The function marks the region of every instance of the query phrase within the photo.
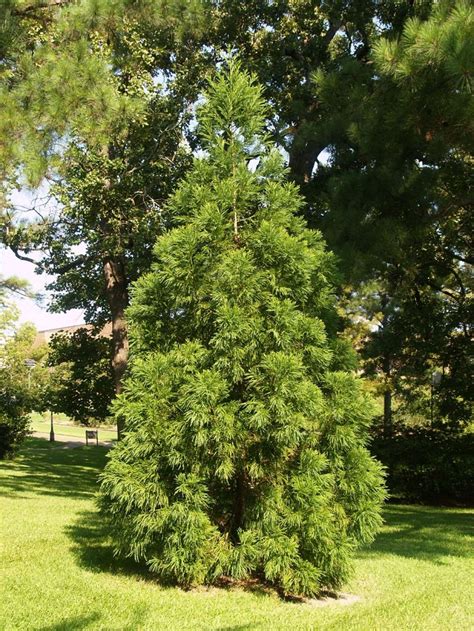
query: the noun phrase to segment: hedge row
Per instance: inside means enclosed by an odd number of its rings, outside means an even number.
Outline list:
[[[450,434],[428,429],[400,429],[391,438],[377,437],[372,444],[372,453],[387,467],[387,484],[390,494],[393,498],[409,501],[453,505],[474,505],[474,433]]]

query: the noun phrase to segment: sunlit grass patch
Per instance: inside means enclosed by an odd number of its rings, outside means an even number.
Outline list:
[[[388,506],[385,511],[386,525],[374,545],[358,553],[355,575],[343,591],[356,597],[349,604],[336,601],[320,606],[282,601],[273,591],[257,587],[183,590],[159,585],[143,568],[132,562],[115,559],[105,524],[95,507],[96,478],[106,460],[106,450],[99,447],[70,449],[38,439],[30,439],[17,460],[0,463],[1,505],[0,630],[116,629],[121,630],[203,629],[228,630],[286,629],[381,630],[469,630],[473,628],[474,612],[472,602],[474,567],[472,555],[474,512],[467,509],[446,509],[412,506]]]

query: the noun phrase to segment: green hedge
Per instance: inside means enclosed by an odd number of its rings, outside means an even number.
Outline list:
[[[429,429],[413,429],[403,428],[397,430],[391,438],[377,437],[372,444],[372,452],[387,468],[387,484],[391,496],[400,499],[424,503],[448,504],[463,504],[474,505],[474,433],[451,434]]]

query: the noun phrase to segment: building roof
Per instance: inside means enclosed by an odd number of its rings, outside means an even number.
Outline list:
[[[89,324],[78,324],[80,325],[75,325],[57,328],[49,329],[38,331],[32,347],[36,347],[49,343],[53,335],[60,333],[72,334],[81,329],[93,330],[93,325]],[[112,333],[112,327],[111,323],[107,323],[102,329],[99,334],[102,337],[111,337]]]

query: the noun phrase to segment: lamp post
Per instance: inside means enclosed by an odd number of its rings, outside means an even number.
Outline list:
[[[31,388],[31,372],[34,367],[35,367],[36,363],[36,361],[32,359],[26,359],[24,363],[28,368],[28,390],[32,389]]]
[[[53,412],[51,409],[50,414],[50,442],[54,442],[55,440],[54,428],[53,421]]]

